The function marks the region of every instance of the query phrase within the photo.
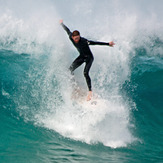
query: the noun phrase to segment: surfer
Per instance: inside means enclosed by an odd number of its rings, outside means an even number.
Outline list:
[[[60,20],[60,23],[65,31],[66,31],[68,35],[70,40],[71,40],[73,44],[77,49],[80,55],[74,60],[70,67],[71,74],[73,74],[74,70],[80,66],[85,62],[86,64],[84,70],[84,77],[85,77],[89,92],[88,93],[87,97],[87,101],[91,100],[92,96],[92,92],[91,79],[89,75],[89,71],[91,67],[92,63],[94,59],[93,55],[89,47],[89,45],[106,45],[112,47],[116,44],[112,41],[108,43],[104,42],[91,41],[84,38],[80,36],[80,32],[76,30],[72,32],[71,32],[67,26],[63,24],[63,20]]]

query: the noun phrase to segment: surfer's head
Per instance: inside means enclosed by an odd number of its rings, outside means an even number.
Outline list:
[[[74,30],[72,34],[72,38],[76,44],[77,43],[78,43],[80,39],[80,32],[76,30],[75,31]]]

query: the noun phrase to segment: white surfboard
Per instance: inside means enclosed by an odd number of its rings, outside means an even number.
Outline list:
[[[103,106],[106,105],[105,100],[100,98],[99,95],[93,92],[93,96],[92,96],[91,100],[87,101],[87,92],[86,90],[79,87],[75,87],[77,88],[73,89],[71,98],[74,104],[76,104],[86,108],[99,108],[99,106]]]
[[[72,84],[72,88],[71,99],[73,102],[73,104],[75,104],[79,105],[83,107],[90,108],[99,108],[99,106],[103,106],[107,104],[106,103],[105,100],[100,97],[97,93],[93,92],[93,96],[92,96],[91,100],[87,101],[87,95],[88,91],[80,86],[79,85],[75,79],[74,80]]]

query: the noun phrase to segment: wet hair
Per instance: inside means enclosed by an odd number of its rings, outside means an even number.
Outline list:
[[[76,30],[74,32],[73,30],[72,36],[76,36],[80,35],[80,32]]]

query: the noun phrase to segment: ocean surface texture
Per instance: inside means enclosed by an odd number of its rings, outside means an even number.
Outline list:
[[[31,0],[0,0],[0,163],[34,163],[69,162],[102,163],[106,162],[117,163],[163,163],[163,19],[162,0],[116,0],[84,0],[80,1],[72,0],[39,0],[35,1]],[[97,105],[92,105],[85,102],[75,101],[72,96],[73,92],[71,76],[68,69],[73,60],[78,56],[78,52],[73,46],[66,33],[58,23],[61,18],[64,22],[72,31],[78,29],[83,37],[91,40],[107,42],[112,41],[116,43],[115,47],[103,46],[90,46],[95,59],[92,66],[90,73],[94,95],[98,97]],[[87,88],[83,74],[84,64],[75,71],[75,78],[80,88],[87,91]]]

